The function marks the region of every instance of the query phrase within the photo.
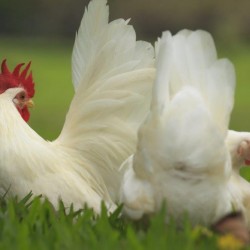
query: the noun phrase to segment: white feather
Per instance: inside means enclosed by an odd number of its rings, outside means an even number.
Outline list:
[[[154,73],[154,49],[150,44],[142,41],[136,42],[135,32],[132,26],[128,25],[128,21],[120,19],[108,23],[108,9],[104,0],[93,0],[86,11],[77,36],[73,52],[73,77],[75,85],[76,93],[71,105],[61,134],[55,143],[66,145],[79,151],[103,177],[108,188],[114,199],[117,199],[117,192],[122,174],[118,172],[118,168],[127,157],[134,152],[136,144],[136,131],[149,110],[151,90]]]
[[[164,107],[165,102],[168,102],[170,98],[169,88],[167,83],[170,81],[170,73],[172,70],[172,37],[170,33],[171,32],[164,32],[162,38],[163,39],[159,42],[163,45],[159,47],[158,48],[158,44],[156,44],[156,50],[157,58],[156,65],[158,72],[156,75],[155,82],[153,89],[153,96],[152,100],[151,109],[155,109],[154,113],[158,115],[160,115]],[[162,83],[166,83],[167,84],[162,84]]]
[[[98,213],[100,210],[100,204],[103,199],[109,208],[114,208],[114,205],[109,195],[106,187],[98,172],[74,149],[61,146],[56,146],[52,143],[46,141],[33,131],[21,117],[18,112],[12,101],[15,96],[20,90],[19,88],[12,88],[5,91],[0,97],[0,142],[2,146],[0,152],[0,157],[1,195],[14,196],[21,198],[31,192],[35,195],[41,194],[49,199],[57,209],[59,199],[62,199],[66,207],[69,207],[73,202],[75,209],[81,208],[86,204],[91,207]]]
[[[132,161],[128,165],[128,171],[132,172],[124,177],[122,189],[122,200],[125,204],[125,211],[129,216],[137,218],[144,213],[148,213],[160,209],[163,201],[167,201],[167,212],[178,219],[187,212],[193,224],[200,223],[206,225],[210,225],[222,216],[230,212],[232,208],[241,209],[243,204],[233,198],[236,193],[234,189],[241,190],[230,182],[232,171],[231,159],[225,141],[230,114],[233,106],[233,99],[235,83],[235,73],[231,64],[227,59],[217,60],[215,47],[211,37],[207,32],[201,31],[192,32],[185,30],[171,37],[170,33],[164,33],[160,43],[157,56],[157,69],[154,87],[151,110],[146,120],[139,129],[137,150]],[[152,194],[147,197],[151,209],[145,208],[144,203],[138,202],[145,193]]]
[[[48,198],[56,208],[59,197],[68,207],[72,202],[76,208],[81,208],[86,204],[99,213],[101,200],[104,200],[110,209],[114,209],[114,202],[117,198],[122,172],[118,170],[122,162],[135,150],[137,137],[137,129],[149,110],[151,89],[154,75],[154,49],[150,44],[142,41],[137,43],[134,28],[126,21],[121,19],[108,22],[109,11],[105,0],[92,0],[86,10],[77,35],[72,56],[72,70],[74,86],[76,92],[69,109],[63,129],[58,139],[52,142],[45,141],[38,135],[23,121],[16,109],[12,100],[19,89],[9,89],[0,95],[0,139],[2,146],[0,152],[0,174],[1,178],[0,189],[3,193],[8,190],[7,196],[15,195],[22,197],[31,191],[35,194],[42,194]]]

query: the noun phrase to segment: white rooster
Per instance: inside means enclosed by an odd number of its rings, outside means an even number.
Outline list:
[[[128,25],[128,21],[121,19],[108,23],[109,11],[105,0],[92,0],[85,12],[75,42],[72,58],[73,81],[75,90],[75,95],[70,106],[63,129],[58,139],[52,142],[46,141],[30,128],[26,122],[30,116],[27,108],[30,104],[30,100],[34,93],[32,75],[27,76],[29,65],[22,71],[20,63],[11,73],[7,67],[5,60],[2,64],[2,71],[0,75],[0,175],[0,195],[23,197],[31,191],[35,195],[41,194],[49,199],[56,208],[59,197],[67,207],[72,203],[77,210],[86,204],[98,213],[100,209],[100,204],[103,199],[108,207],[112,209],[118,193],[122,172],[117,171],[122,162],[135,151],[137,135],[136,131],[145,116],[150,104],[151,87],[154,73],[154,49],[148,42],[136,42],[135,32],[132,26]]]
[[[123,163],[123,167],[126,171],[124,176],[121,193],[121,200],[124,204],[124,213],[134,219],[141,218],[143,214],[150,214],[160,209],[164,200],[167,205],[167,213],[179,219],[188,212],[192,224],[210,225],[228,213],[236,209],[242,210],[247,220],[249,220],[250,194],[249,184],[237,173],[237,167],[250,160],[249,153],[249,145],[246,140],[247,134],[230,131],[226,141],[228,125],[233,104],[235,81],[235,75],[233,65],[226,59],[218,60],[213,40],[207,32],[184,30],[173,36],[168,32],[163,33],[157,56],[156,74],[150,111],[147,118],[140,128],[138,134],[138,143],[136,153]],[[232,154],[233,166],[230,154]]]

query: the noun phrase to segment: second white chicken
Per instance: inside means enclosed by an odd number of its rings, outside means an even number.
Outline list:
[[[233,171],[230,153],[225,141],[227,134],[229,121],[234,99],[235,79],[235,73],[232,64],[226,59],[218,59],[213,39],[207,32],[184,30],[173,36],[168,32],[164,33],[160,43],[157,59],[157,71],[153,91],[153,95],[150,112],[146,120],[139,130],[137,152],[122,165],[127,170],[124,176],[121,194],[121,199],[124,204],[124,212],[132,218],[137,219],[143,215],[152,213],[160,209],[164,201],[167,206],[167,213],[179,220],[184,215],[188,214],[193,224],[210,225],[225,215],[235,210],[244,210],[242,195],[242,185],[237,184],[232,177],[241,177]]]

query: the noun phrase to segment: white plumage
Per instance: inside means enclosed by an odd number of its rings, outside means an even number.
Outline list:
[[[122,173],[118,169],[122,162],[135,150],[137,128],[144,118],[149,107],[151,88],[154,72],[154,48],[147,42],[136,42],[135,30],[126,21],[121,19],[108,23],[109,12],[105,0],[92,0],[86,10],[75,42],[72,59],[73,82],[76,92],[69,109],[63,129],[58,139],[52,142],[46,141],[37,134],[23,121],[12,100],[21,91],[25,91],[21,88],[10,88],[0,95],[0,141],[1,145],[0,154],[0,186],[2,195],[24,197],[30,190],[35,195],[42,195],[46,197],[57,207],[59,197],[68,207],[72,202],[75,208],[81,208],[86,204],[98,212],[102,199],[112,209],[119,190]]]
[[[229,131],[227,136],[228,124],[232,107],[235,81],[233,68],[228,60],[218,60],[212,38],[208,33],[201,31],[192,32],[185,30],[173,36],[169,33],[164,33],[163,38],[156,43],[157,65],[157,72],[152,96],[152,90],[155,73],[154,56],[154,48],[148,43],[142,41],[136,42],[135,30],[123,18],[108,23],[109,12],[105,0],[92,0],[86,10],[76,37],[72,58],[72,69],[75,94],[69,109],[63,129],[58,139],[52,142],[46,141],[33,131],[23,120],[18,112],[14,99],[24,88],[11,88],[0,94],[0,195],[23,197],[29,192],[47,197],[56,208],[60,197],[67,208],[72,202],[77,210],[86,204],[99,213],[102,199],[111,211],[119,199],[124,203],[124,212],[132,218],[139,218],[145,213],[154,213],[166,200],[168,207],[168,212],[178,219],[187,211],[193,223],[210,224],[234,209],[241,209],[250,226],[250,185],[239,175],[238,171],[241,165],[250,163],[249,134]],[[121,198],[119,192],[122,178]],[[138,140],[137,134],[140,125]]]
[[[140,128],[138,135],[138,144],[136,153],[123,163],[123,168],[127,169],[124,176],[121,194],[121,199],[124,204],[124,213],[135,219],[141,218],[142,214],[150,214],[160,209],[164,200],[167,205],[167,213],[180,220],[187,212],[193,224],[210,225],[223,216],[235,209],[243,211],[246,217],[246,200],[249,195],[248,184],[233,167],[230,152],[234,161],[236,152],[241,145],[243,138],[229,136],[226,145],[226,139],[230,115],[233,105],[235,82],[235,75],[233,65],[226,59],[217,59],[216,50],[212,38],[206,31],[192,31],[184,30],[173,36],[168,32],[164,32],[158,49],[156,69],[157,69],[150,112],[147,118]]]

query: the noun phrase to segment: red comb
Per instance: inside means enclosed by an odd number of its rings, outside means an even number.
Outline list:
[[[18,64],[12,72],[8,69],[6,62],[6,58],[5,60],[3,60],[1,65],[0,82],[0,93],[2,93],[7,90],[5,89],[17,87],[22,87],[26,90],[29,97],[31,98],[33,97],[35,92],[34,88],[34,84],[32,76],[32,72],[28,73],[31,63],[30,61],[25,68],[24,68],[22,72],[21,69],[24,64],[25,63]]]

